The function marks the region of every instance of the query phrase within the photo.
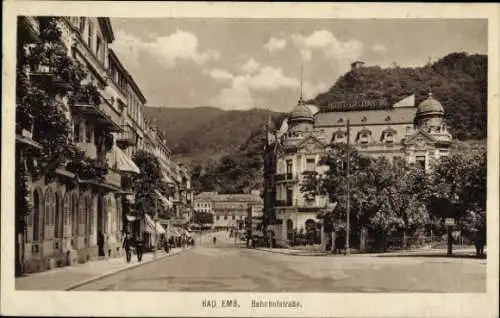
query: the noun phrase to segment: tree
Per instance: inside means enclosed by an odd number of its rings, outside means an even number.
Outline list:
[[[139,217],[144,217],[145,213],[153,217],[157,211],[160,214],[164,214],[161,204],[156,204],[158,199],[155,191],[159,191],[163,195],[169,196],[170,191],[164,180],[161,171],[161,166],[158,158],[150,153],[140,150],[133,155],[133,160],[140,170],[139,174],[132,177],[132,188],[136,194],[135,209]]]

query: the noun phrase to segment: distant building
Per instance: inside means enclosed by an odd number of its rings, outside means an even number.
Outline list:
[[[216,192],[204,192],[194,196],[194,206],[196,210],[210,213],[214,215],[214,228],[220,228],[235,227],[241,224],[242,228],[248,216],[248,211],[262,210],[263,205],[263,201],[259,194],[261,192],[253,192],[250,194],[219,194]]]
[[[431,161],[448,155],[452,139],[444,120],[444,108],[429,92],[428,98],[415,108],[413,95],[392,106],[382,101],[359,101],[334,103],[313,114],[301,97],[298,103],[278,130],[268,123],[268,144],[265,152],[264,205],[269,224],[273,224],[273,229],[279,244],[286,245],[293,230],[300,230],[309,222],[318,222],[316,215],[328,205],[327,198],[319,196],[305,197],[300,188],[304,172],[313,171],[323,174],[328,167],[318,165],[321,157],[334,143],[347,143],[346,122],[350,121],[350,144],[354,146],[362,153],[372,156],[383,156],[390,159],[401,158],[410,163],[418,164],[427,169]]]

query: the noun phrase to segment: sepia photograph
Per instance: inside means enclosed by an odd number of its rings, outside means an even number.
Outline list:
[[[82,292],[96,301],[107,297],[134,297],[134,292],[162,292],[184,299],[197,295],[189,312],[201,315],[297,316],[320,312],[304,306],[314,293],[325,295],[426,295],[470,295],[495,300],[489,281],[498,287],[498,276],[488,277],[488,266],[498,266],[498,228],[498,208],[498,193],[492,202],[490,185],[498,192],[498,143],[492,148],[491,137],[498,142],[498,113],[489,102],[490,63],[498,64],[498,56],[490,56],[491,19],[439,17],[385,18],[302,17],[190,16],[133,14],[133,6],[125,8],[129,15],[70,9],[70,5],[60,14],[11,14],[12,31],[9,104],[12,121],[2,138],[2,185],[6,166],[14,182],[2,197],[11,201],[2,215],[2,286],[9,276],[11,292],[65,292],[57,297],[72,297]],[[114,305],[109,314],[124,315],[125,299]],[[175,310],[160,314],[169,316],[183,313],[180,299]],[[336,311],[325,303],[321,313]],[[489,307],[483,316],[495,315]]]

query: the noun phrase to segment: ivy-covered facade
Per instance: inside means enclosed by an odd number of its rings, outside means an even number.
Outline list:
[[[16,274],[42,271],[56,267],[84,262],[101,257],[107,258],[120,255],[121,242],[126,221],[122,207],[122,198],[128,194],[122,186],[122,175],[126,173],[139,173],[132,160],[123,164],[125,154],[118,146],[117,141],[123,133],[122,123],[127,107],[127,96],[109,79],[108,46],[115,38],[108,18],[60,17],[20,17],[18,21],[18,46],[16,94]]]

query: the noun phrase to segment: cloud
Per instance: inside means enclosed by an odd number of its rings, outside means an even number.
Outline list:
[[[283,50],[287,45],[287,40],[285,39],[281,39],[272,37],[267,44],[264,45],[264,49],[265,47],[269,52],[273,52]]]
[[[385,53],[387,51],[387,47],[381,44],[377,44],[373,46],[372,49],[375,52],[381,54]]]
[[[326,84],[322,83],[313,84],[309,82],[305,81],[307,82],[304,82],[303,91],[306,99],[312,98],[316,97],[319,93],[322,93],[327,91],[329,87]]]
[[[253,71],[252,74],[246,73],[233,76],[230,87],[222,89],[220,93],[211,99],[211,105],[218,106],[223,108],[238,109],[248,109],[253,107],[257,107],[255,98],[255,93],[274,92],[280,89],[291,89],[300,87],[300,83],[297,79],[288,77],[284,75],[282,69],[269,66],[265,66]]]
[[[156,41],[150,42],[142,41],[144,40],[119,30],[116,33],[116,41],[111,45],[120,54],[120,58],[127,56],[125,59],[131,64],[137,66],[139,54],[142,52],[146,52],[156,57],[161,64],[166,68],[173,68],[177,62],[182,60],[187,61],[191,61],[199,65],[203,65],[209,61],[220,59],[220,52],[213,50],[199,51],[198,39],[195,35],[189,32],[178,30],[170,35],[156,38]]]
[[[211,77],[217,80],[231,80],[233,77],[233,75],[227,71],[222,69],[211,69],[210,71],[206,70],[203,72],[207,74]]]
[[[336,60],[346,59],[351,60],[359,58],[363,49],[363,43],[357,40],[351,40],[343,42],[335,37],[332,33],[326,30],[316,30],[308,36],[304,36],[300,34],[292,34],[291,38],[294,45],[300,52],[303,59],[307,61],[310,60],[314,51],[322,52],[326,58]]]
[[[249,74],[253,73],[259,69],[260,65],[259,63],[252,58],[251,57],[241,68],[241,70],[245,73],[249,73]]]

